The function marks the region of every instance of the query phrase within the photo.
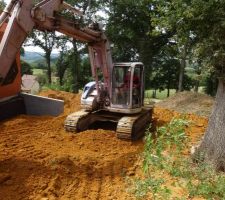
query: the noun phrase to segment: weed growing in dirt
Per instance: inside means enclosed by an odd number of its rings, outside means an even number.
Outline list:
[[[148,129],[146,132],[145,145],[143,155],[143,164],[144,178],[142,179],[129,180],[131,186],[130,191],[134,193],[137,198],[145,198],[147,194],[150,194],[152,199],[180,199],[172,194],[171,188],[178,187],[185,191],[185,197],[181,198],[186,199],[197,197],[202,197],[206,199],[225,199],[225,175],[216,173],[211,166],[203,163],[193,163],[192,161],[184,152],[188,147],[189,140],[185,133],[186,127],[191,123],[183,119],[173,119],[170,123],[157,129],[154,135]]]
[[[162,185],[164,182],[164,180],[160,178],[154,178],[154,176],[149,176],[149,177],[143,180],[137,179],[133,180],[131,179],[127,179],[127,183],[133,186],[127,191],[134,193],[137,198],[140,199],[146,197],[147,193],[150,191],[152,195],[151,198],[152,199],[169,199],[167,198],[170,193],[170,189],[169,191],[167,187],[162,187]]]
[[[189,197],[201,196],[205,198],[206,199],[225,199],[225,175],[221,173],[216,172],[213,168],[213,167],[207,164],[201,163],[199,165],[195,166],[192,170],[192,174],[193,174],[192,178],[189,179],[187,184],[187,188],[189,192]]]
[[[181,119],[172,119],[171,122],[164,126],[158,128],[155,134],[155,137],[153,138],[151,133],[148,128],[146,133],[145,146],[143,155],[144,157],[143,168],[145,173],[148,173],[149,168],[150,164],[160,169],[165,169],[168,163],[166,162],[171,162],[173,161],[173,157],[178,156],[183,148],[184,148],[188,138],[185,134],[185,128],[188,124],[188,121]]]
[[[166,182],[163,176],[164,174],[158,171],[164,170],[165,171],[168,167],[168,163],[172,164],[174,159],[175,155],[178,155],[180,151],[184,148],[187,137],[185,134],[185,128],[188,124],[187,120],[179,119],[173,119],[170,123],[165,126],[158,128],[154,135],[150,132],[150,128],[146,131],[145,144],[143,155],[143,170],[146,178],[142,180],[138,179],[134,180],[132,184],[131,182],[132,187],[131,191],[135,194],[136,197],[140,198],[144,198],[149,191],[152,195],[152,199],[169,199],[171,191],[166,185]]]

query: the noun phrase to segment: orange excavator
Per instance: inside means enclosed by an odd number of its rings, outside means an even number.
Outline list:
[[[44,0],[36,4],[32,1],[22,0],[11,0],[0,17],[0,28],[2,37],[0,45],[0,119],[4,119],[19,114],[42,115],[51,115],[56,116],[63,112],[63,101],[30,95],[21,93],[20,87],[21,83],[19,51],[23,43],[31,31],[35,29],[42,31],[57,31],[74,38],[88,45],[92,74],[94,81],[87,84],[84,88],[81,100],[82,110],[69,115],[65,121],[65,129],[68,131],[79,132],[108,122],[115,125],[118,138],[125,139],[134,140],[143,136],[145,128],[151,120],[152,108],[144,106],[144,67],[141,62],[113,63],[112,60],[109,42],[101,27],[98,23],[94,23],[89,26],[82,26],[79,20],[71,20],[59,14],[63,9],[77,16],[83,15],[83,13],[62,0]],[[99,74],[104,78],[101,81]]]

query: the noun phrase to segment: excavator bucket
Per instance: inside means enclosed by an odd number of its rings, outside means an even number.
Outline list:
[[[0,86],[0,121],[20,114],[37,115],[43,115],[56,116],[62,113],[64,109],[64,102],[60,100],[43,97],[38,96],[24,93],[21,93],[21,73],[20,54],[18,53],[15,60],[12,65],[6,79]],[[7,24],[3,24],[0,28],[0,40],[3,35],[6,28]]]
[[[1,100],[0,98],[0,120],[4,120],[13,117],[17,115],[23,114],[41,116],[45,115],[48,116],[57,116],[64,112],[64,101],[61,100],[38,96],[24,93],[20,93],[19,95],[12,97],[9,99]],[[0,90],[1,92],[1,88],[0,86]]]

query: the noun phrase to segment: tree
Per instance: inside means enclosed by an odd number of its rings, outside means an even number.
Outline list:
[[[60,47],[61,47],[59,58],[57,60],[56,65],[57,75],[59,78],[60,86],[63,86],[63,81],[64,75],[67,69],[68,69],[69,61],[67,58],[68,50],[67,45],[66,43],[68,42],[68,38],[63,36],[62,37],[58,37],[57,46]]]
[[[170,89],[177,89],[178,76],[180,75],[176,72],[178,72],[180,67],[180,63],[178,59],[176,59],[176,48],[173,47],[175,46],[168,46],[168,45],[163,48],[162,47],[160,53],[156,56],[152,64],[153,70],[153,76],[152,85],[156,92],[157,88],[158,89],[162,90],[167,89],[167,97],[171,96],[170,95]]]
[[[62,83],[62,79],[67,69],[67,71],[69,71],[70,82],[71,86],[71,91],[75,93],[78,93],[80,88],[84,86],[82,85],[81,87],[81,81],[83,84],[82,63],[82,56],[87,53],[87,47],[86,49],[87,44],[83,44],[77,40],[68,37],[64,37],[64,40],[71,43],[72,44],[72,48],[63,55],[63,52],[61,52],[61,56],[59,60],[58,61],[58,74],[60,74],[61,85]],[[101,3],[97,1],[80,1],[68,0],[67,2],[71,4],[72,5],[74,5],[85,14],[85,18],[82,17],[84,16],[78,17],[70,14],[70,13],[66,12],[60,13],[73,21],[77,21],[81,27],[84,26],[90,25],[91,22],[95,12],[97,11],[102,4],[103,3]],[[63,57],[64,55],[65,59]]]
[[[66,53],[61,51],[58,59],[56,63],[57,73],[58,78],[59,76],[59,82],[61,87],[63,85],[63,81],[64,75],[66,71],[66,70],[68,67],[68,63],[67,61],[69,60],[65,59]]]
[[[44,53],[44,57],[46,61],[47,69],[48,82],[50,85],[52,81],[51,78],[52,73],[51,66],[51,55],[53,48],[55,45],[56,40],[56,36],[54,32],[46,32],[48,31],[42,32],[38,31],[34,31],[31,36],[32,36],[31,40],[33,44],[43,49]]]
[[[21,73],[22,75],[27,74],[32,75],[33,73],[32,68],[30,64],[22,60],[21,61]]]
[[[189,22],[192,16],[190,11],[190,7],[191,1],[181,0],[167,1],[158,0],[154,0],[155,4],[154,8],[158,15],[152,15],[152,20],[155,27],[154,33],[157,35],[163,32],[173,31],[174,33],[170,39],[170,42],[172,42],[172,45],[176,44],[178,51],[176,56],[180,61],[179,75],[178,88],[178,92],[184,91],[184,85],[185,69],[189,58],[190,52],[194,43],[196,42],[191,31],[193,24]],[[170,43],[166,44],[170,46]]]
[[[224,146],[225,140],[225,100],[224,102],[225,94],[225,65],[225,39],[224,35],[225,31],[225,5],[223,0],[211,0],[207,1],[201,0],[190,0],[192,1],[182,0],[167,1],[155,0],[158,4],[157,8],[162,12],[161,17],[164,13],[165,19],[163,22],[163,18],[155,18],[159,23],[158,29],[160,30],[167,31],[172,25],[176,25],[178,41],[187,41],[187,39],[195,40],[194,41],[191,46],[192,50],[198,52],[195,56],[201,59],[201,63],[207,67],[214,68],[219,76],[219,81],[214,108],[210,117],[208,127],[202,142],[195,155],[201,155],[201,157],[204,161],[212,163],[217,168],[215,169],[225,170],[225,150]],[[186,44],[182,42],[181,44]]]
[[[106,29],[107,34],[110,40],[113,41],[114,46],[113,51],[113,58],[114,62],[142,61],[145,65],[146,73],[145,72],[146,87],[150,87],[150,81],[152,70],[152,64],[156,55],[159,54],[161,47],[168,43],[168,39],[173,35],[173,31],[163,32],[156,34],[152,34],[156,27],[152,22],[152,15],[157,15],[157,10],[153,9],[155,5],[154,1],[146,0],[148,1],[142,0],[138,1],[128,0],[126,1],[116,0],[114,1],[109,1],[109,10],[108,14],[109,16],[108,23]]]
[[[224,1],[220,0],[216,1],[211,0],[206,2],[202,0],[197,2],[197,0],[192,2],[192,6],[191,7],[193,15],[193,19],[192,21],[195,25],[193,31],[199,38],[199,44],[197,48],[200,48],[203,56],[204,56],[204,62],[210,67],[214,67],[218,76],[218,87],[216,96],[215,103],[212,113],[209,119],[208,127],[205,134],[202,142],[196,154],[197,155],[201,154],[202,158],[207,162],[213,163],[217,170],[225,170],[225,150],[224,146],[225,140],[225,100],[224,102],[225,94],[225,52],[225,39],[224,35],[225,31],[225,6]]]
[[[70,67],[71,73],[73,78],[72,81],[72,90],[74,93],[78,93],[79,91],[79,79],[81,64],[81,60],[78,48],[78,44],[79,45],[75,39],[73,39],[72,42],[73,47],[70,58],[71,58]]]
[[[214,97],[216,96],[216,94],[218,86],[218,78],[217,80],[218,75],[214,69],[211,69],[207,74],[206,78],[205,79],[205,90],[206,94],[210,95]]]
[[[0,13],[3,13],[1,12],[5,9],[4,8],[6,5],[4,1],[5,0],[1,0],[0,3]]]

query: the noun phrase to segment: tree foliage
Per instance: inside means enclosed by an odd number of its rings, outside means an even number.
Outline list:
[[[155,0],[157,3],[156,9],[157,8],[161,14],[154,18],[154,23],[158,24],[157,31],[167,31],[176,29],[176,34],[174,40],[183,46],[187,42],[191,44],[191,48],[194,56],[200,59],[203,65],[213,66],[222,71],[223,71],[222,66],[224,62],[225,39],[224,37],[225,25],[224,21],[225,15],[225,8],[224,1],[220,0],[212,0],[208,1],[200,0],[191,0],[193,1],[179,0],[169,1]]]
[[[3,11],[6,4],[5,4],[4,0],[1,0],[0,3],[0,13]]]
[[[146,83],[150,83],[150,78],[152,71],[152,66],[155,56],[160,53],[160,48],[167,44],[170,37],[174,33],[170,31],[166,32],[162,32],[159,34],[153,34],[155,27],[152,22],[152,14],[158,11],[152,9],[154,5],[153,1],[143,1],[145,0],[137,1],[130,0],[126,1],[116,0],[109,3],[109,18],[107,28],[107,34],[114,45],[113,52],[113,57],[115,62],[142,61],[146,68]],[[147,86],[150,84],[146,84]]]
[[[224,71],[225,55],[225,40],[224,35],[225,29],[225,25],[224,21],[225,17],[225,8],[224,1],[220,0],[211,0],[207,1],[201,0],[194,0],[190,1],[180,0],[175,0],[177,1],[168,2],[168,5],[158,0],[163,6],[162,10],[166,15],[170,12],[172,16],[175,13],[173,5],[178,5],[178,4],[187,6],[187,11],[179,12],[179,15],[175,15],[177,22],[185,22],[185,24],[181,23],[177,25],[181,31],[181,33],[189,33],[191,38],[196,42],[191,46],[194,56],[200,60],[202,64],[209,68],[214,69],[219,78],[219,84],[216,97],[216,102],[213,111],[209,120],[209,124],[202,142],[196,154],[200,160],[204,160],[214,165],[219,170],[225,170],[225,150],[223,146],[225,141],[224,134],[224,115],[225,109],[224,98],[225,94],[224,91],[225,85],[224,81],[225,75]],[[166,19],[172,19],[170,17]]]
[[[26,74],[31,75],[33,74],[32,68],[30,64],[22,60],[21,61],[21,73],[22,75]]]

